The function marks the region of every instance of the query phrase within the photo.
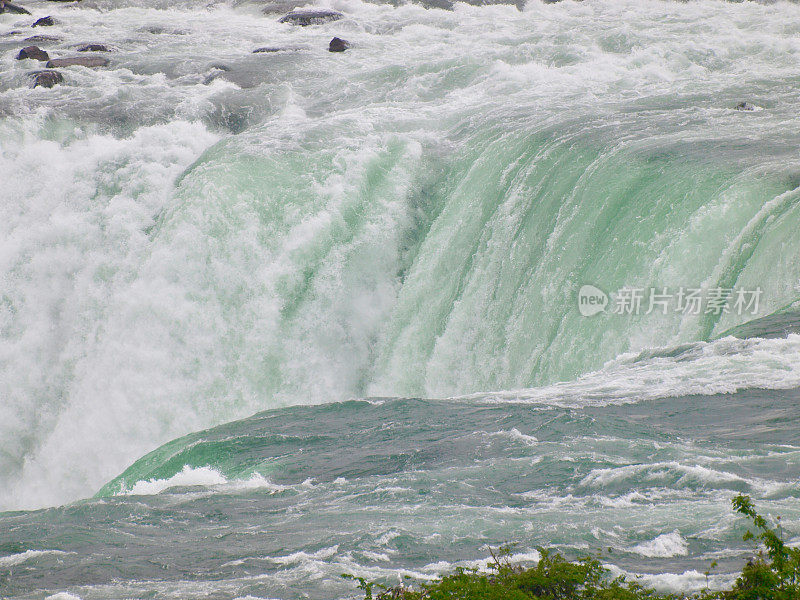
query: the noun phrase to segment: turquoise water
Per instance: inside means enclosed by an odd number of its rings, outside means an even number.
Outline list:
[[[29,2],[32,11],[58,19],[43,47],[57,57],[90,40],[112,45],[108,69],[65,68],[63,86],[29,88],[30,61],[14,61],[30,17],[0,15],[0,511],[0,590],[11,597],[150,598],[343,598],[354,592],[336,577],[342,569],[392,578],[405,570],[419,578],[488,556],[484,544],[519,541],[519,560],[535,559],[535,545],[550,542],[573,552],[611,546],[609,563],[666,587],[706,585],[702,572],[716,557],[721,585],[743,559],[728,499],[746,490],[798,535],[796,391],[800,386],[800,339],[796,332],[800,280],[797,38],[800,8],[796,3],[628,0],[453,7],[449,10],[334,0],[342,21],[302,29],[282,24],[259,3],[84,1],[73,6]],[[619,289],[760,291],[753,310],[613,312]],[[587,318],[579,311],[579,291],[586,284],[610,295],[608,310]],[[343,55],[326,52],[334,34],[354,44]],[[286,50],[252,54],[263,45]]]
[[[724,585],[745,560],[750,548],[740,540],[746,524],[730,512],[728,499],[738,492],[752,495],[763,510],[782,515],[786,531],[797,532],[800,465],[800,449],[797,445],[798,391],[747,390],[734,394],[691,396],[622,404],[557,407],[530,399],[404,400],[355,401],[273,410],[175,440],[143,457],[91,499],[43,511],[5,513],[0,541],[5,590],[11,598],[40,598],[64,589],[81,598],[353,598],[357,590],[338,576],[344,572],[397,584],[404,574],[423,581],[456,565],[485,566],[491,546],[515,541],[514,560],[534,561],[538,545],[555,546],[570,555],[603,552],[603,561],[661,588],[703,589],[711,561],[719,563],[710,585]],[[51,550],[39,555],[23,554],[33,548]]]

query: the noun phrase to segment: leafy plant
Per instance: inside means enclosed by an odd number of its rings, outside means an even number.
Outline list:
[[[760,540],[764,548],[758,548],[757,553],[745,566],[734,587],[725,597],[736,600],[800,600],[800,549],[788,547],[784,542],[779,517],[777,528],[770,527],[767,519],[757,513],[749,496],[737,495],[732,501],[735,512],[747,517],[751,520],[756,531],[748,530],[743,537],[746,542]]]

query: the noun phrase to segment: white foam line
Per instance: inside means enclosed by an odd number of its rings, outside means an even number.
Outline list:
[[[45,556],[60,555],[65,555],[70,553],[57,550],[28,550],[23,552],[2,557],[0,557],[0,567],[10,567],[22,564],[28,561]]]

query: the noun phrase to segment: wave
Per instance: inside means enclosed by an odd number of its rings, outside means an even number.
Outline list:
[[[454,400],[489,402],[514,402],[576,407],[617,403],[632,403],[665,398],[733,394],[740,391],[761,389],[786,390],[800,387],[800,362],[795,360],[800,346],[800,335],[790,334],[785,338],[769,339],[755,338],[739,339],[731,336],[709,342],[698,342],[662,348],[652,348],[623,354],[605,364],[602,369],[579,376],[576,380],[533,388],[458,396]]]
[[[0,557],[0,567],[10,568],[32,560],[47,556],[52,556],[65,555],[70,553],[57,550],[26,550],[26,551],[19,553]]]
[[[657,557],[666,558],[678,556],[684,556],[688,554],[688,545],[685,539],[677,532],[671,532],[673,533],[663,534],[650,541],[639,544],[631,549],[631,551],[646,557]]]
[[[274,492],[287,490],[286,486],[276,485],[255,472],[248,479],[230,481],[217,470],[209,466],[193,468],[185,464],[181,471],[166,479],[153,479],[136,481],[130,488],[121,487],[115,495],[133,496],[142,495],[154,495],[174,488],[213,487],[223,491],[235,491],[261,489]]]

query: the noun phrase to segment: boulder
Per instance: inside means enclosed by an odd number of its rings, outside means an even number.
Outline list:
[[[96,67],[103,67],[109,64],[108,58],[96,57],[86,56],[88,57],[73,57],[49,60],[45,65],[49,69],[61,67],[73,66]]]
[[[160,25],[152,25],[150,26],[143,27],[138,30],[139,31],[156,35],[187,35],[189,31],[181,29],[177,29],[165,27]]]
[[[47,52],[43,50],[36,46],[29,46],[20,50],[17,56],[17,60],[31,59],[40,61],[45,62],[49,60],[49,56]]]
[[[46,16],[39,19],[34,22],[31,27],[50,26],[54,26],[56,23],[54,19],[50,16]]]
[[[251,52],[255,54],[260,53],[267,53],[290,52],[294,52],[302,49],[301,48],[295,47],[259,47]]]
[[[295,10],[286,15],[279,20],[280,23],[287,23],[292,25],[301,26],[317,25],[342,19],[344,15],[336,11],[328,10]]]
[[[23,7],[7,2],[4,0],[0,0],[0,14],[6,13],[6,12],[10,13],[19,14],[25,14],[30,15],[31,13]]]
[[[40,35],[36,35],[25,38],[23,41],[33,43],[51,43],[60,42],[61,38],[54,36]]]
[[[742,111],[752,111],[756,110],[754,105],[750,103],[745,101],[746,102],[740,102],[740,103],[736,105],[735,110]]]
[[[350,43],[347,41],[337,37],[334,37],[329,44],[329,52],[343,52],[350,48]]]
[[[89,43],[89,44],[82,45],[76,49],[79,52],[110,52],[109,48],[102,44]]]
[[[32,83],[34,88],[41,87],[51,88],[57,84],[61,84],[64,80],[62,75],[57,71],[48,70],[44,71],[39,71],[31,73]]]

